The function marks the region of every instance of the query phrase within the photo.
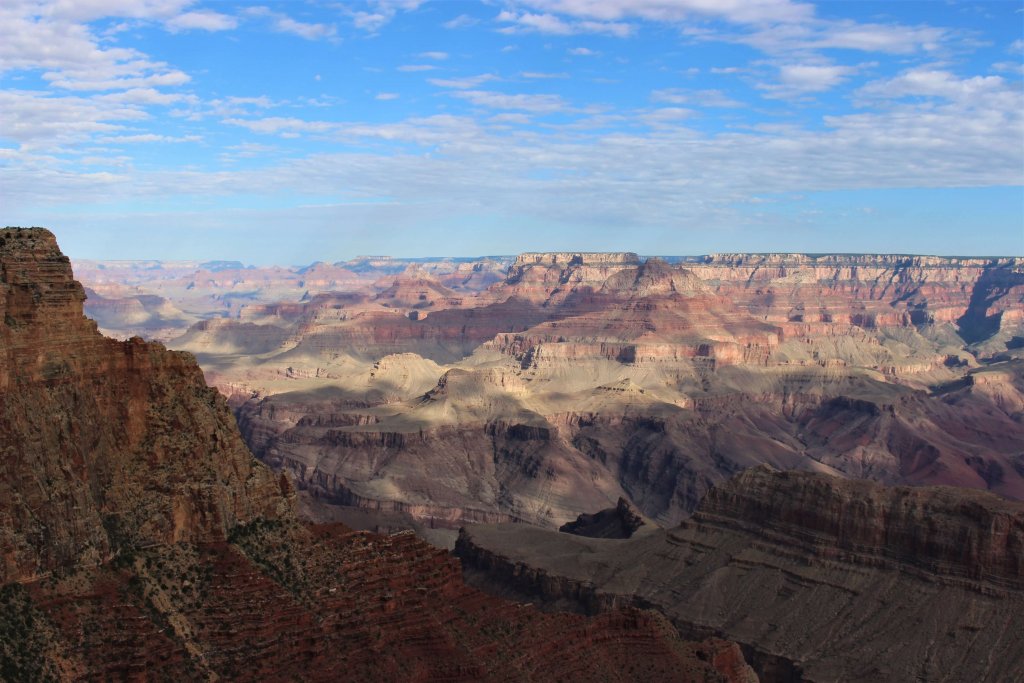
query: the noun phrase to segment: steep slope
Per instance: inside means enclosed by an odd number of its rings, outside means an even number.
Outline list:
[[[659,609],[687,634],[717,634],[743,643],[768,680],[849,681],[906,680],[937,681],[961,680],[1006,681],[1024,678],[1024,507],[986,493],[945,487],[887,488],[874,483],[807,473],[779,472],[761,465],[708,492],[693,517],[674,529],[627,540],[590,539],[515,525],[481,526],[464,529],[455,549],[479,585],[530,595],[540,602],[597,612],[615,606],[643,604]]]
[[[751,681],[751,674],[735,644],[715,639],[685,643],[662,615],[629,609],[595,619],[545,613],[487,596],[462,583],[457,560],[406,533],[388,537],[353,532],[341,525],[309,526],[296,521],[290,481],[254,460],[243,444],[223,397],[206,386],[192,357],[136,338],[123,343],[103,338],[82,314],[83,292],[50,232],[39,229],[0,230],[0,444],[0,676],[5,680],[361,680],[458,681],[596,680]]]
[[[96,564],[108,559],[119,544],[222,541],[234,525],[265,516],[275,516],[288,508],[289,484],[256,462],[240,439],[224,398],[207,386],[192,358],[136,338],[123,343],[102,337],[82,312],[83,293],[51,233],[41,230],[0,230],[0,308],[5,320],[0,332],[0,439],[3,446],[3,476],[0,483],[0,583],[35,578],[67,564]]]

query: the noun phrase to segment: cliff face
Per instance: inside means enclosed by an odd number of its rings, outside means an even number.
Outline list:
[[[638,604],[659,609],[688,636],[714,634],[741,642],[766,681],[976,680],[997,682],[1024,678],[1024,642],[1018,636],[1024,626],[1024,505],[982,492],[942,487],[897,488],[809,473],[779,472],[763,466],[745,472],[709,492],[691,518],[675,529],[628,540],[591,539],[514,525],[478,526],[462,530],[456,549],[477,585],[531,597],[541,603],[595,612]]]
[[[520,255],[503,282],[475,295],[430,290],[418,275],[384,294],[315,297],[295,309],[253,307],[238,319],[194,329],[179,342],[201,355],[222,348],[223,354],[203,357],[211,381],[233,395],[244,437],[261,460],[289,471],[321,501],[407,512],[451,526],[466,521],[518,520],[554,527],[624,497],[645,515],[672,526],[689,514],[712,485],[761,462],[783,469],[836,472],[892,484],[958,485],[1024,500],[1023,420],[1024,397],[1024,262],[1020,259],[968,259],[882,255],[721,255],[674,264],[629,254],[562,253]],[[255,354],[263,337],[281,340],[278,350]],[[252,336],[250,356],[229,355],[247,349],[242,339]],[[325,413],[338,416],[330,425],[319,418]]]
[[[630,538],[648,523],[625,499],[620,498],[614,508],[609,508],[593,514],[582,513],[574,522],[566,523],[559,528],[560,532],[596,538]]]
[[[716,639],[686,643],[658,613],[629,609],[589,619],[576,615],[553,615],[488,596],[463,584],[457,560],[406,533],[388,537],[354,532],[340,525],[306,526],[295,520],[290,482],[254,460],[243,444],[223,397],[206,386],[194,358],[136,338],[124,343],[103,338],[82,314],[83,293],[49,231],[8,229],[0,232],[0,453],[0,678],[7,680],[306,680],[509,681],[566,679],[748,682],[750,674],[736,645]]]
[[[118,342],[102,337],[82,312],[83,288],[73,279],[68,259],[60,253],[53,235],[46,230],[0,230],[0,310],[5,321],[0,330],[0,425],[4,475],[0,483],[0,582],[29,579],[70,564],[94,564],[108,558],[117,545],[223,540],[234,525],[263,516],[273,517],[290,510],[290,486],[256,462],[242,443],[224,399],[206,385],[192,357],[137,340]]]
[[[793,336],[799,336],[801,327],[792,323],[851,324],[860,327],[906,326],[939,323],[957,323],[962,337],[972,343],[986,339],[1004,327],[1017,329],[1021,321],[1018,312],[1024,304],[1024,261],[1020,258],[968,258],[891,255],[715,254],[704,258],[699,264],[688,264],[694,273],[741,306],[762,313]]]
[[[977,492],[943,487],[927,488],[881,487],[871,483],[803,473],[777,472],[760,466],[744,472],[708,492],[692,518],[684,523],[684,527],[718,526],[769,537],[775,542],[801,548],[818,558],[835,559],[874,566],[908,566],[942,577],[958,577],[1024,590],[1024,505]]]

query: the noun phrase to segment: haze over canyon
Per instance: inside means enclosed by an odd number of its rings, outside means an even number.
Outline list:
[[[631,253],[536,253],[510,258],[398,260],[381,257],[295,268],[243,268],[240,264],[80,263],[89,296],[85,309],[113,334],[162,336],[171,347],[194,352],[210,383],[228,396],[247,444],[262,461],[291,474],[309,507],[329,516],[333,505],[399,513],[427,526],[456,528],[464,522],[522,521],[552,528],[623,498],[660,524],[672,526],[689,515],[710,487],[757,463],[896,484],[945,484],[990,490],[1009,498],[1024,499],[1024,263],[1018,258],[987,259],[884,255],[723,254],[697,257],[643,258]]]

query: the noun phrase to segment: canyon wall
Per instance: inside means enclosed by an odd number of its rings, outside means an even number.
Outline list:
[[[657,608],[688,636],[715,634],[741,643],[765,680],[846,681],[909,680],[934,681],[954,680],[1007,681],[1024,677],[1024,530],[1024,503],[1008,501],[987,493],[946,487],[895,488],[812,473],[779,472],[763,466],[746,471],[708,493],[691,519],[676,528],[628,540],[594,539],[516,525],[466,527],[455,548],[476,585],[533,600],[549,608],[599,612],[628,605]]]
[[[478,294],[435,299],[425,274],[395,278],[387,293],[309,301],[286,322],[278,312],[254,307],[245,318],[194,328],[181,345],[202,355],[221,342],[242,350],[242,339],[286,338],[277,350],[257,356],[200,355],[210,379],[232,397],[244,435],[259,458],[292,474],[320,502],[407,513],[427,522],[455,527],[464,522],[518,520],[556,528],[585,511],[603,508],[623,497],[661,525],[673,525],[688,516],[711,486],[761,461],[783,469],[842,473],[892,484],[944,484],[986,489],[1024,499],[1024,342],[1024,330],[1014,317],[1024,306],[1024,268],[1020,260],[883,256],[723,255],[674,264],[629,254],[566,253],[520,255],[503,281]]]
[[[191,357],[136,338],[122,343],[102,337],[82,312],[84,294],[51,233],[41,230],[0,230],[0,310],[5,321],[0,329],[0,422],[4,475],[0,481],[0,582],[35,578],[67,564],[103,562],[122,541],[141,544],[224,540],[235,524],[288,511],[291,485],[255,461],[239,436],[225,399],[207,385]]]

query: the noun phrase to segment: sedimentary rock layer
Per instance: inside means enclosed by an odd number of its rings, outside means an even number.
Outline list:
[[[82,314],[83,292],[50,232],[38,229],[0,231],[0,461],[0,676],[6,680],[499,681],[595,680],[753,681],[737,645],[717,639],[685,643],[663,615],[631,608],[596,618],[550,614],[488,596],[462,583],[458,560],[406,533],[388,537],[354,532],[340,525],[310,527],[296,521],[291,483],[255,460],[243,444],[224,398],[205,384],[193,357],[136,338],[123,343],[103,338]]]
[[[182,346],[198,353],[210,379],[231,396],[244,436],[259,458],[291,473],[318,501],[409,513],[424,521],[446,524],[513,519],[553,527],[624,498],[659,524],[673,525],[689,514],[711,486],[760,461],[785,469],[837,472],[891,484],[944,484],[984,489],[1024,499],[1024,343],[1024,265],[1021,260],[884,256],[724,255],[675,263],[628,254],[523,254],[512,263],[505,280],[479,293],[454,293],[419,272],[393,277],[383,291],[314,297],[305,303],[243,309],[244,318],[205,323],[180,339]]]
[[[280,513],[289,507],[290,484],[255,461],[242,441],[224,398],[208,386],[190,355],[166,350],[163,346],[138,339],[120,342],[102,337],[82,312],[83,292],[51,233],[43,230],[0,230],[0,377],[0,437],[3,473],[0,491],[0,582],[29,580],[70,564],[96,564],[107,560],[120,542],[139,544],[223,541],[234,524]]]
[[[745,472],[708,493],[691,519],[673,529],[630,540],[590,539],[515,525],[467,527],[462,533],[455,550],[483,585],[532,596],[539,601],[594,612],[625,605],[655,606],[689,635],[715,634],[742,642],[755,662],[776,667],[765,679],[826,681],[945,680],[1008,681],[1024,678],[1024,522],[1024,505],[981,492],[944,487],[894,488],[811,473],[778,472],[763,466]]]

